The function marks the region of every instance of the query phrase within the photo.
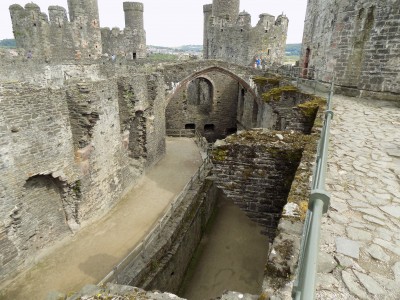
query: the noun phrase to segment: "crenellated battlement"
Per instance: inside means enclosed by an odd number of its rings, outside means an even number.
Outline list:
[[[66,8],[59,6],[52,6],[48,7],[49,17],[43,12],[37,4],[29,3],[23,7],[17,4],[11,5],[9,8],[12,20],[14,34],[18,48],[22,48],[34,58],[43,58],[47,61],[54,60],[58,61],[69,60],[91,60],[100,58],[103,53],[122,55],[127,58],[142,58],[146,56],[146,40],[143,22],[143,4],[138,2],[124,2],[123,7],[125,14],[126,30],[101,30],[99,16],[97,0],[68,0],[69,19]]]
[[[123,7],[124,11],[132,10],[137,11],[143,12],[144,11],[144,7],[142,3],[138,2],[123,2]]]
[[[260,15],[260,19],[255,27],[251,27],[251,18],[250,14],[244,11],[239,13],[240,0],[214,0],[212,5],[203,5],[204,19],[204,49],[203,54],[205,58],[216,59],[222,59],[241,64],[248,65],[253,65],[258,58],[265,65],[281,64],[285,53],[285,48],[288,26],[288,18],[283,15],[277,17],[264,13]]]

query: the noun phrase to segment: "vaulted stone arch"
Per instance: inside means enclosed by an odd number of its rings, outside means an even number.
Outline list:
[[[229,70],[217,65],[210,65],[187,75],[183,69],[181,74],[186,76],[176,84],[171,84],[172,88],[166,96],[166,129],[175,129],[196,128],[210,141],[225,137],[229,134],[235,132],[238,127],[238,105],[242,91],[245,90],[249,97],[257,102],[257,95],[251,84],[251,79],[252,75],[248,73],[247,77],[242,75],[238,75]],[[199,102],[200,94],[209,99],[202,99],[208,104]],[[175,73],[175,79],[179,74]]]

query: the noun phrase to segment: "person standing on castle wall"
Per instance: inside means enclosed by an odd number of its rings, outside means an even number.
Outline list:
[[[256,61],[256,68],[259,69],[261,65],[261,61],[260,58],[257,58]]]
[[[266,66],[267,62],[265,57],[263,57],[261,62],[261,66],[263,67],[261,67],[264,71],[266,68]]]
[[[111,58],[112,62],[115,62],[116,60],[116,55],[114,54],[112,54]]]
[[[32,58],[32,52],[30,49],[27,54],[27,58],[30,59]]]

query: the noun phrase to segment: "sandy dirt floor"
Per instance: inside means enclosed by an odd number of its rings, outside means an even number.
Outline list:
[[[109,213],[99,220],[81,230],[74,236],[62,241],[60,246],[41,260],[31,269],[22,274],[2,291],[4,295],[1,299],[23,300],[32,299],[46,299],[47,294],[52,291],[67,293],[80,290],[86,284],[96,284],[143,239],[157,221],[163,214],[172,200],[177,196],[201,164],[201,159],[198,149],[193,140],[182,138],[168,138],[167,143],[167,155],[147,173],[137,186],[130,191]]]

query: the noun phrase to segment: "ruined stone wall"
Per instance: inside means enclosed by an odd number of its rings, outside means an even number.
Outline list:
[[[226,144],[220,145],[213,150],[211,155],[214,165],[213,172],[217,186],[245,212],[250,218],[264,227],[264,231],[272,240],[275,236],[275,232],[283,207],[287,203],[287,198],[295,173],[300,161],[304,144],[301,134],[282,133],[282,140],[278,137],[276,132],[246,131],[229,137],[225,140]]]
[[[322,99],[309,94],[300,92],[297,88],[289,85],[281,78],[270,75],[272,77],[253,77],[255,83],[258,97],[252,97],[245,89],[241,88],[238,100],[238,119],[239,129],[264,128],[274,130],[285,131],[292,130],[306,134],[310,134],[318,110],[317,107],[324,102]]]
[[[185,126],[192,125],[210,140],[214,140],[218,138],[226,137],[227,130],[231,130],[236,127],[237,96],[238,94],[238,82],[227,75],[215,71],[208,73],[189,82],[186,87],[177,92],[168,104],[166,112],[167,126],[168,129],[185,129]],[[186,127],[190,129],[194,127]]]
[[[126,29],[122,32],[116,28],[112,30],[106,28],[100,29],[97,0],[83,1],[69,0],[68,5],[70,17],[68,21],[66,9],[59,6],[49,6],[49,18],[36,4],[30,3],[23,7],[16,4],[10,6],[10,10],[14,34],[18,48],[24,48],[26,57],[43,58],[46,62],[55,61],[59,62],[69,60],[95,60],[100,58],[103,53],[114,54],[129,59],[146,58],[146,36],[143,25],[143,4],[135,2],[124,2],[124,9],[126,17]]]
[[[221,1],[213,1],[213,5],[204,5],[204,30],[205,34],[204,43],[204,58],[210,59],[215,58],[244,65],[254,65],[255,59],[258,58],[262,59],[264,65],[282,64],[284,56],[288,25],[288,20],[286,16],[281,15],[276,18],[267,14],[261,14],[258,24],[254,27],[251,26],[251,16],[245,12],[239,13],[235,10],[228,13],[221,9],[226,5]],[[230,8],[235,8],[235,5],[229,5]]]
[[[315,75],[320,79],[328,81],[335,77],[335,83],[343,87],[343,90],[355,95],[361,94],[370,95],[375,92],[400,94],[399,64],[400,50],[397,46],[400,42],[398,31],[400,23],[400,1],[375,1],[363,0],[356,3],[346,0],[333,0],[329,1],[313,0],[308,2],[303,39],[303,46],[300,67],[314,67],[319,70]]]
[[[119,86],[123,86],[123,79],[120,84],[117,78],[95,82],[80,79],[70,80],[67,85],[61,88],[43,88],[24,83],[9,82],[0,84],[0,134],[1,138],[0,197],[1,201],[0,216],[0,260],[1,264],[0,281],[12,276],[15,272],[31,264],[31,259],[41,250],[77,230],[81,225],[106,212],[121,199],[122,195],[136,183],[146,167],[153,165],[165,152],[165,96],[164,81],[156,75],[142,75],[130,79],[131,86],[135,87],[136,98],[141,101],[136,108],[144,112],[143,132],[137,127],[121,128],[125,123],[121,121],[124,108],[121,102]],[[133,140],[131,144],[140,144],[147,151],[133,156],[129,147],[131,136],[140,136],[143,140]],[[135,120],[136,111],[127,111],[127,120]],[[137,133],[131,135],[130,130]]]
[[[32,59],[27,59],[23,50],[19,49],[17,50],[0,50],[0,82],[14,82],[19,81],[33,84],[37,86],[42,86],[61,87],[65,85],[68,80],[80,78],[86,78],[94,81],[107,77],[101,72],[102,64],[85,63],[79,64],[66,61],[61,64],[54,62],[50,63],[46,63],[44,58],[33,57]],[[106,63],[105,59],[103,62]]]
[[[14,34],[18,48],[23,48],[27,52],[31,51],[33,57],[43,57],[48,61],[53,60],[58,61],[76,59],[96,59],[100,57],[102,53],[101,37],[97,4],[97,1],[84,2],[87,3],[82,7],[82,1],[68,1],[71,22],[69,22],[64,8],[57,6],[49,6],[49,18],[40,9],[36,4],[30,3],[23,7],[17,4],[10,6],[10,12],[12,20]]]
[[[107,53],[110,55],[116,54],[115,55],[124,57],[128,59],[134,59],[145,58],[147,54],[146,43],[146,34],[144,28],[143,14],[144,10],[143,4],[138,2],[124,2],[123,6],[125,14],[125,28],[122,32],[117,28],[110,29],[108,28],[102,28],[101,32],[103,45],[103,53]]]
[[[65,95],[62,90],[39,89],[26,84],[3,84],[0,90],[1,145],[0,176],[0,225],[2,234],[0,239],[1,257],[1,266],[0,279],[4,279],[26,263],[30,263],[36,252],[69,233],[68,221],[72,225],[76,223],[75,207],[80,200],[78,170],[74,162],[74,153],[71,129]]]

